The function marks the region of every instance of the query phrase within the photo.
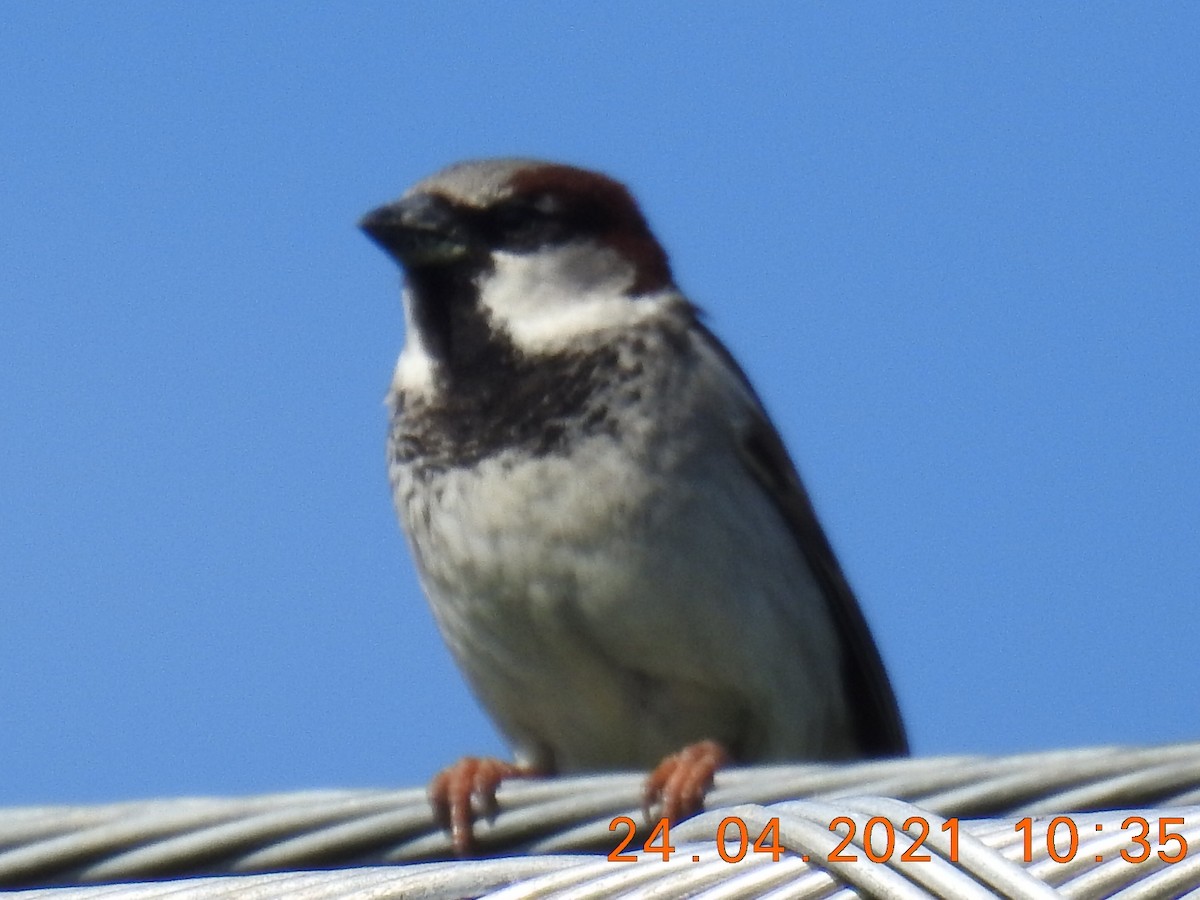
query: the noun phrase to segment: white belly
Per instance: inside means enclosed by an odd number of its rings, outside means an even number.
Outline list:
[[[769,501],[732,457],[699,451],[670,458],[650,442],[638,466],[621,457],[609,438],[598,437],[579,444],[571,457],[495,457],[469,469],[451,470],[417,488],[402,468],[392,472],[397,501],[430,602],[444,636],[480,699],[514,745],[519,759],[558,771],[653,765],[666,754],[700,738],[718,739],[749,760],[836,755],[840,748],[826,743],[847,731],[839,690],[839,658],[833,628],[800,552]]]

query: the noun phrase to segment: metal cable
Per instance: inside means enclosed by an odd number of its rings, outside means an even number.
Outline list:
[[[504,783],[498,794],[501,813],[476,831],[483,852],[512,854],[504,859],[417,865],[415,861],[448,856],[449,842],[435,824],[423,790],[316,791],[234,799],[170,799],[87,807],[47,807],[0,810],[0,887],[110,884],[21,893],[17,897],[190,896],[396,896],[418,892],[433,897],[560,895],[580,897],[693,895],[707,898],[877,896],[900,897],[1174,897],[1200,886],[1200,743],[1148,749],[1094,748],[1003,757],[953,757],[736,769],[719,772],[704,813],[667,830],[672,850],[665,861],[639,810],[642,774],[621,774]],[[609,860],[630,829],[618,815],[642,825],[620,855],[637,861]],[[214,874],[226,876],[136,885],[116,883]],[[336,867],[327,873],[290,871]]]

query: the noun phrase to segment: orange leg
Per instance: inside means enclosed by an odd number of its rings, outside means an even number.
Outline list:
[[[541,773],[536,770],[490,757],[466,757],[441,770],[430,782],[428,793],[436,818],[443,827],[449,829],[455,853],[461,857],[473,855],[476,849],[472,824],[479,815],[491,819],[497,813],[496,791],[501,782],[507,778],[536,776]]]
[[[703,806],[705,794],[712,787],[714,772],[733,761],[728,751],[716,741],[706,740],[688,746],[664,759],[654,770],[646,781],[643,797],[643,810],[649,823],[651,808],[661,805],[661,816],[673,822],[699,811]]]

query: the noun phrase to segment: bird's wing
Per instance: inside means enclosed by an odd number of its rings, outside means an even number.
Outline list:
[[[818,520],[811,501],[779,435],[744,373],[724,345],[698,319],[696,325],[710,346],[739,377],[756,408],[740,436],[739,453],[751,474],[783,517],[824,596],[846,652],[843,662],[843,675],[860,749],[867,756],[904,755],[909,747],[895,696],[874,640],[859,605]]]

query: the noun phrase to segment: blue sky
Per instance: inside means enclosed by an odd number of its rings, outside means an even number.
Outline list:
[[[0,127],[4,304],[0,333],[0,805],[325,787],[417,784],[461,754],[505,752],[440,644],[394,521],[384,468],[384,392],[403,336],[396,268],[354,228],[358,216],[457,158],[522,153],[600,168],[630,183],[671,255],[678,279],[745,365],[787,439],[882,646],[918,753],[997,753],[1099,743],[1143,744],[1200,738],[1197,584],[1200,579],[1200,114],[1200,11],[1188,4],[658,4],[210,4],[9,4],[1,14]]]

